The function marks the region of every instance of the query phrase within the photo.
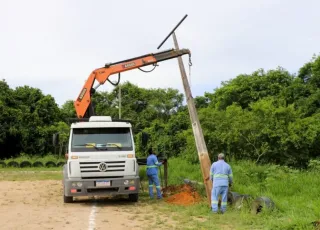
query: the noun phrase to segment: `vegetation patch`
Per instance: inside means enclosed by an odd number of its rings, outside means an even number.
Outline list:
[[[32,163],[29,161],[23,161],[18,165],[22,168],[29,167],[32,167]]]
[[[44,164],[40,161],[36,161],[34,162],[33,162],[32,166],[35,167],[44,167]]]
[[[197,229],[208,229],[213,226],[219,227],[222,224],[228,223],[229,229],[314,229],[314,226],[320,218],[320,201],[318,198],[318,189],[320,186],[320,179],[318,176],[318,162],[313,161],[307,169],[299,170],[287,167],[269,164],[263,165],[258,165],[254,162],[246,161],[231,161],[230,164],[233,170],[234,182],[231,192],[249,195],[248,201],[228,203],[227,212],[223,215],[213,215],[205,197],[198,203],[188,206],[173,205],[169,202],[163,202],[163,211],[170,213],[177,213],[179,220],[183,220],[186,226],[200,227]],[[191,178],[201,183],[202,179],[200,165],[192,165],[186,160],[179,158],[169,159],[169,176],[170,186],[167,190],[177,187],[172,183],[183,184],[185,178]],[[252,213],[252,209],[258,208],[259,204],[263,206],[259,213]],[[254,203],[258,207],[251,207]],[[193,219],[200,220],[194,223]],[[262,202],[261,198],[266,200]]]
[[[49,161],[45,163],[45,166],[48,167],[57,167],[57,164],[56,163],[52,161]]]
[[[43,157],[37,156],[29,156],[25,154],[21,153],[19,157],[6,159],[4,161],[0,161],[4,163],[2,165],[0,162],[0,167],[9,167],[18,168],[35,167],[37,168],[42,167],[46,167],[50,168],[55,167],[62,167],[65,163],[66,162],[64,158],[60,158],[51,154],[49,154]]]
[[[7,162],[7,166],[10,167],[17,167],[15,168],[19,167],[19,162],[12,160],[11,160]]]

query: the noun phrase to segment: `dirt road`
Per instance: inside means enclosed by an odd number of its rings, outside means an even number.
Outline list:
[[[91,200],[80,200],[75,203],[68,204],[64,204],[62,200],[62,185],[61,181],[53,180],[43,180],[39,181],[0,181],[0,229],[12,230],[19,229],[29,230],[58,229],[86,230],[113,229],[121,230],[124,229],[150,229],[152,222],[152,229],[157,229],[157,221],[174,224],[165,216],[160,216],[154,217],[148,207],[138,203],[131,203],[126,200],[111,200],[107,199]],[[159,229],[164,229],[165,225],[159,225]],[[168,225],[167,227],[172,229],[172,225]]]

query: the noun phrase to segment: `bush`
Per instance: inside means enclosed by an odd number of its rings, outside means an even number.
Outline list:
[[[12,161],[8,161],[7,166],[10,167],[17,167],[18,168],[19,167],[19,163],[16,161],[10,160]]]
[[[29,167],[59,167],[65,164],[65,160],[66,159],[55,156],[50,153],[43,157],[35,155],[31,157],[31,156],[21,153],[18,157],[14,158],[6,159],[3,162],[3,164],[0,163],[0,167],[7,167],[5,166],[12,167],[22,167],[20,168]],[[16,162],[14,163],[9,163],[11,162]]]
[[[64,161],[60,161],[56,163],[57,167],[61,167],[65,164],[67,163]]]
[[[52,161],[49,161],[45,163],[45,166],[48,167],[57,167],[56,163]]]
[[[0,161],[0,168],[5,168],[6,167],[6,163],[2,161]]]
[[[320,170],[320,160],[310,160],[308,165],[308,169],[312,170],[310,171],[315,171],[319,172]]]
[[[139,166],[139,176],[141,181],[148,180],[146,174],[146,166]]]
[[[23,168],[28,167],[32,167],[32,163],[28,161],[23,161],[20,163],[20,167]]]
[[[36,161],[31,165],[34,167],[44,167],[44,164],[40,161]]]

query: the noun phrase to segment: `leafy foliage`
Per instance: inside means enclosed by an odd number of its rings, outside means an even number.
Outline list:
[[[40,90],[26,86],[22,87],[18,87],[14,90],[10,89],[5,80],[0,82],[1,93],[0,96],[0,140],[1,158],[5,158],[18,155],[21,152],[32,155],[37,154],[41,155],[51,151],[52,147],[50,144],[51,137],[53,132],[50,127],[55,125],[61,118],[61,114],[60,110],[55,102],[54,98],[49,95],[44,95]]]
[[[307,168],[310,161],[319,157],[320,149],[320,80],[320,57],[314,56],[311,61],[302,66],[297,75],[290,73],[281,67],[267,71],[260,69],[250,74],[242,74],[228,81],[222,82],[221,87],[194,99],[210,156],[212,160],[218,152],[225,152],[230,159],[248,159],[253,160],[257,163],[272,163],[303,168]],[[164,89],[147,89],[141,88],[128,82],[116,86],[111,92],[96,92],[93,97],[96,115],[108,115],[115,118],[119,118],[119,91],[121,86],[121,118],[132,120],[137,152],[141,156],[147,155],[140,142],[141,133],[146,132],[150,134],[151,138],[149,145],[154,147],[159,153],[172,157],[180,156],[192,163],[196,163],[198,159],[196,148],[187,107],[183,103],[183,96],[178,90],[170,88]],[[38,89],[26,86],[11,89],[3,79],[0,83],[0,142],[1,158],[6,158],[15,156],[22,152],[32,155],[42,155],[47,152],[60,153],[64,152],[66,147],[69,133],[69,126],[66,122],[67,117],[75,117],[73,101],[68,100],[60,109],[50,95],[45,95]],[[62,144],[57,151],[51,145],[51,134],[58,131],[61,133]]]

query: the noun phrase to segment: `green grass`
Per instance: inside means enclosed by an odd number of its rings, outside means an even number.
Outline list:
[[[239,162],[231,162],[230,164],[233,170],[234,178],[234,185],[231,190],[243,194],[248,194],[255,198],[259,196],[266,196],[272,199],[276,205],[276,209],[272,211],[267,211],[254,215],[250,213],[249,207],[241,210],[235,210],[230,206],[227,213],[223,215],[213,215],[210,211],[206,202],[190,207],[182,207],[165,204],[157,208],[165,212],[179,213],[179,218],[183,225],[200,229],[208,229],[214,226],[219,226],[222,230],[223,228],[230,229],[315,229],[310,223],[320,219],[320,180],[318,171],[300,171],[273,165],[268,165],[258,166],[251,162]],[[191,165],[182,159],[177,158],[169,160],[169,184],[181,184],[185,178],[202,182],[202,177],[199,165]],[[195,217],[203,220],[193,222],[193,217]]]
[[[46,168],[33,169],[31,168],[27,170],[28,169],[22,169],[6,168],[0,170],[0,181],[23,181],[44,180],[62,180],[62,169],[60,168],[54,168],[54,170]]]
[[[55,171],[56,172],[60,172],[62,171],[62,167],[57,167],[47,168],[43,167],[35,168],[19,168],[11,167],[8,167],[4,168],[0,168],[0,173],[3,172],[51,172]]]

